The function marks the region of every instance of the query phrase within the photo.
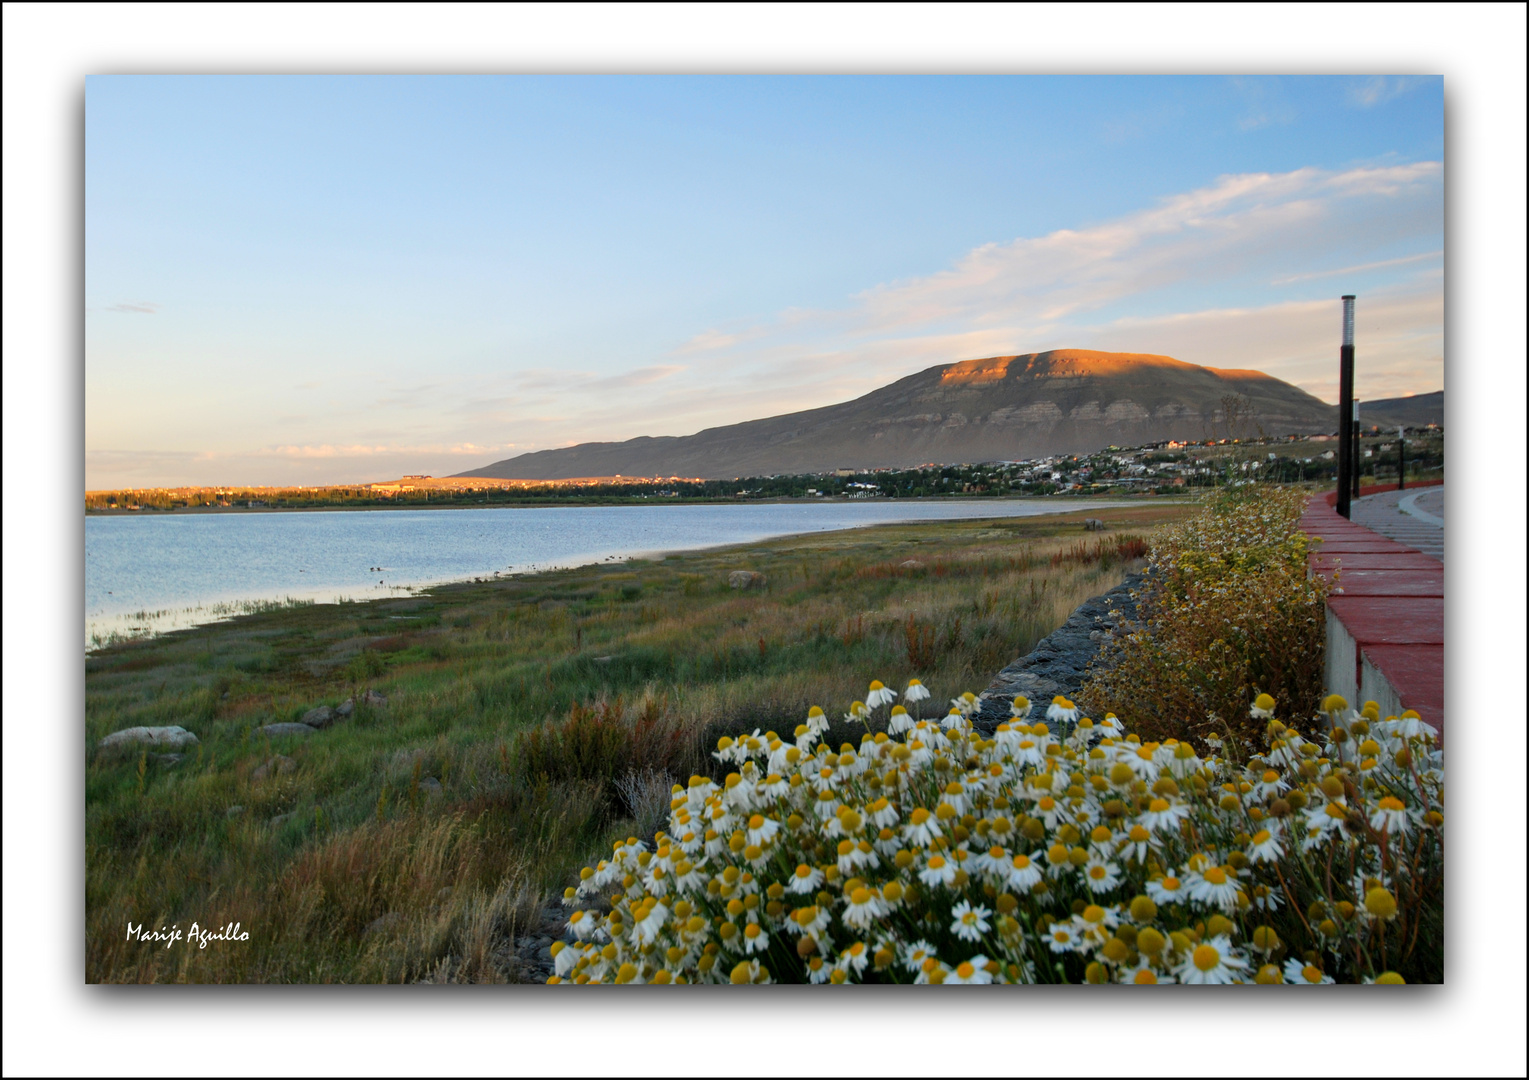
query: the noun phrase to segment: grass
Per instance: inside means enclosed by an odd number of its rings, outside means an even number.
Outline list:
[[[665,782],[716,765],[706,754],[720,733],[794,726],[813,703],[839,715],[874,676],[897,686],[916,675],[943,697],[985,686],[991,675],[1061,623],[1078,603],[1120,582],[1136,546],[1116,543],[1183,514],[1188,507],[1164,503],[1088,512],[1110,525],[1103,541],[1080,531],[1082,515],[889,526],[449,587],[403,600],[288,607],[102,649],[86,658],[87,981],[208,981],[253,982],[496,981],[515,977],[502,947],[594,852],[651,821]],[[100,737],[127,726],[179,724],[197,733],[202,745],[173,766],[144,755],[110,757],[93,749]],[[199,949],[126,940],[127,922],[151,928],[240,922],[251,939]],[[256,729],[350,697],[358,702],[349,720],[305,738],[268,739]],[[741,592],[727,587],[731,569],[763,572],[766,586]],[[281,755],[294,764],[256,779],[256,768]],[[387,696],[385,707],[361,702],[368,687]]]

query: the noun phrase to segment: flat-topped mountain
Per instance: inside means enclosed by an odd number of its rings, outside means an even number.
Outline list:
[[[1336,408],[1289,384],[1257,371],[1208,368],[1157,355],[1065,349],[975,360],[931,367],[845,403],[705,430],[683,437],[645,437],[527,453],[458,476],[521,479],[561,479],[611,475],[723,478],[946,463],[1012,460],[1174,439],[1331,432],[1336,426]]]

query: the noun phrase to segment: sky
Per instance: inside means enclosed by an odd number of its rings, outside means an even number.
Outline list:
[[[1217,367],[1257,368],[1335,401],[1341,294],[1356,293],[1357,396],[1370,400],[1443,388],[1444,112],[1442,80],[1434,77],[766,76],[111,76],[85,81],[85,457],[87,489],[195,484],[320,484],[459,472],[532,450],[645,435],[670,435],[847,400],[936,363],[1065,347],[1158,353]]]

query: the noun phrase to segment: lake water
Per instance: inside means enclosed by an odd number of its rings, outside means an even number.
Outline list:
[[[134,636],[205,623],[253,609],[253,605],[290,599],[329,602],[387,597],[441,582],[588,564],[659,552],[748,543],[774,537],[897,522],[1028,516],[1096,508],[1105,504],[1055,499],[786,503],[697,506],[647,506],[163,514],[88,516],[85,522],[85,625],[87,647],[118,635]]]

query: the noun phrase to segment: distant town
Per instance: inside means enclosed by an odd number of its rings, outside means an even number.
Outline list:
[[[597,505],[656,501],[697,502],[766,500],[1027,496],[1167,495],[1254,479],[1284,483],[1332,482],[1336,474],[1336,435],[1316,435],[1158,443],[1133,447],[1109,447],[1088,455],[1058,455],[1024,460],[967,464],[927,464],[909,468],[837,469],[828,472],[728,479],[611,476],[549,481],[407,475],[396,480],[365,484],[271,487],[242,486],[123,489],[85,492],[87,513],[280,510],[497,505]],[[1434,425],[1406,433],[1400,449],[1409,478],[1439,473],[1443,467],[1443,430]],[[1361,440],[1363,473],[1377,481],[1396,481],[1399,460],[1397,435],[1372,428]]]

